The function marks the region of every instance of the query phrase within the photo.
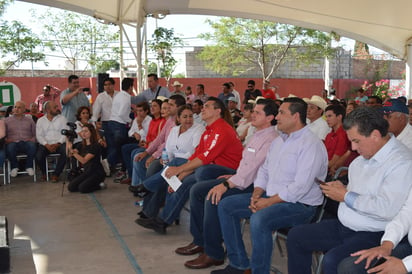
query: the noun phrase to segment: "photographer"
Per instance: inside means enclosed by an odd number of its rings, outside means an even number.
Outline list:
[[[84,169],[84,172],[75,177],[69,182],[68,189],[71,192],[89,193],[100,189],[100,184],[105,180],[105,173],[103,167],[100,162],[101,148],[98,142],[98,136],[94,126],[90,124],[85,124],[79,134],[82,139],[81,145],[79,149],[73,149],[71,142],[68,142],[68,151],[69,155],[77,159]]]
[[[43,109],[46,111],[46,115],[39,119],[36,125],[36,138],[40,145],[39,146],[36,155],[36,159],[42,173],[42,179],[46,181],[46,159],[47,155],[56,153],[60,154],[54,173],[52,176],[52,183],[57,183],[59,176],[63,170],[66,162],[66,155],[65,136],[61,134],[61,129],[67,129],[67,121],[65,117],[59,114],[58,105],[53,101],[48,101],[44,103]]]

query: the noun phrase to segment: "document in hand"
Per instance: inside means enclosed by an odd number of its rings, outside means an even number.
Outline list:
[[[172,176],[171,178],[167,178],[165,175],[166,170],[170,167],[166,167],[162,172],[161,175],[166,181],[169,185],[174,191],[178,191],[177,190],[182,184],[182,182],[176,177],[178,176]]]

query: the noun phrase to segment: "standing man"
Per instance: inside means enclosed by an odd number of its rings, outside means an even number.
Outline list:
[[[6,133],[6,150],[7,156],[10,161],[11,168],[10,177],[16,177],[18,172],[18,166],[17,157],[18,153],[22,153],[27,154],[27,157],[25,169],[30,176],[34,176],[33,164],[33,160],[35,156],[37,147],[36,142],[36,126],[32,118],[25,116],[26,107],[24,101],[17,101],[14,106],[13,115],[5,119]]]
[[[193,242],[186,246],[177,248],[175,252],[181,255],[191,255],[202,252],[198,258],[185,262],[186,267],[195,269],[206,268],[223,262],[225,253],[222,244],[223,240],[218,216],[217,207],[220,201],[226,197],[237,194],[244,193],[249,193],[253,191],[253,181],[255,180],[258,169],[263,163],[271,143],[279,135],[275,129],[276,122],[275,118],[278,112],[278,108],[273,100],[260,100],[255,106],[252,115],[252,125],[256,128],[256,132],[243,151],[242,158],[235,175],[223,175],[216,179],[212,180],[199,182],[193,186],[190,192],[190,230],[193,237]]]
[[[246,104],[247,104],[249,100],[256,100],[257,97],[262,95],[261,91],[257,89],[255,89],[255,81],[253,80],[249,80],[247,84],[247,89],[245,90],[245,94],[243,103]]]
[[[48,84],[49,85],[44,86],[43,89],[43,94],[38,95],[36,99],[35,98],[35,102],[38,106],[39,111],[42,112],[43,112],[43,104],[47,101],[55,101],[56,98],[59,97],[61,91],[59,89]],[[54,91],[54,93],[51,93],[52,88]]]
[[[411,180],[404,178],[412,178],[412,155],[409,149],[394,137],[388,134],[388,123],[376,109],[368,107],[359,107],[350,113],[344,120],[344,127],[354,150],[361,154],[350,164],[348,176],[349,182],[346,187],[339,181],[328,182],[320,185],[325,196],[339,202],[338,219],[327,219],[317,223],[298,226],[293,228],[289,231],[287,243],[288,257],[288,270],[290,274],[303,273],[311,273],[312,251],[326,252],[322,264],[324,273],[337,273],[338,264],[351,253],[378,245],[385,227],[397,214],[406,200],[412,184]]]
[[[59,114],[58,105],[52,101],[45,102],[46,115],[38,119],[36,126],[36,137],[39,144],[36,156],[36,159],[42,173],[42,179],[46,180],[46,156],[53,153],[60,153],[53,176],[52,174],[52,183],[56,183],[60,175],[64,168],[66,161],[66,145],[65,147],[66,137],[60,133],[62,129],[67,129],[67,120],[64,116]]]
[[[241,101],[239,92],[233,88],[235,87],[235,86],[233,82],[229,81],[231,82],[228,82],[230,86],[230,91],[234,96],[235,97],[237,102],[238,102],[238,105],[240,104]],[[239,107],[241,106],[239,106],[237,106]]]
[[[221,92],[218,96],[218,100],[219,99],[224,103],[227,108],[228,105],[228,101],[227,101],[230,97],[234,97],[234,96],[230,91],[230,84],[228,83],[224,83],[222,86],[222,94]]]
[[[326,150],[321,140],[314,135],[306,126],[307,105],[301,98],[285,98],[276,117],[278,130],[283,133],[272,142],[263,164],[259,169],[255,180],[253,193],[233,195],[221,200],[218,206],[218,212],[224,241],[230,263],[225,269],[212,271],[213,274],[232,273],[242,273],[251,267],[253,273],[269,273],[270,269],[273,245],[272,238],[273,231],[294,226],[298,224],[307,223],[311,221],[315,214],[317,206],[321,205],[324,198],[319,187],[315,182],[315,178],[325,179],[327,171],[327,157]],[[250,231],[252,243],[252,251],[250,263],[242,240],[241,225],[241,218],[250,218]]]
[[[152,100],[157,98],[159,96],[163,96],[167,98],[168,98],[170,97],[170,93],[168,89],[159,85],[159,80],[157,74],[149,74],[148,77],[148,89],[144,90],[140,96],[143,96],[143,99],[148,102]]]
[[[68,83],[69,87],[61,93],[60,97],[60,101],[62,106],[62,115],[66,118],[68,122],[76,122],[76,115],[78,108],[82,106],[86,106],[90,108],[90,104],[88,99],[84,93],[82,86],[80,88],[79,77],[75,75],[70,75],[68,78]]]
[[[197,84],[196,87],[196,93],[195,100],[198,99],[202,101],[204,103],[206,102],[209,96],[205,93],[205,88],[203,84]]]
[[[122,161],[121,150],[121,146],[127,141],[128,135],[128,129],[127,125],[131,122],[130,116],[131,108],[131,94],[133,90],[133,86],[134,80],[131,78],[125,78],[122,80],[121,89],[122,89],[113,99],[111,111],[109,120],[108,125],[107,144],[108,150],[108,161],[112,171],[116,165],[118,161]]]
[[[309,121],[308,126],[311,131],[322,140],[324,140],[326,136],[330,131],[330,128],[327,123],[323,118],[323,114],[327,105],[326,101],[320,96],[314,95],[309,99],[304,97],[304,101],[308,104],[307,118]]]
[[[170,97],[172,95],[179,95],[183,97],[184,98],[186,98],[186,96],[185,92],[182,91],[183,84],[178,81],[174,81],[173,86],[174,90],[170,93]]]
[[[270,81],[265,79],[263,82],[262,96],[267,99],[270,99],[275,100],[276,98],[275,92],[274,92],[270,86]]]

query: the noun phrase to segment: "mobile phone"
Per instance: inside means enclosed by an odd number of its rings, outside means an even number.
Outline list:
[[[315,180],[316,183],[320,185],[322,184],[326,184],[327,183],[323,181],[316,177]]]
[[[370,266],[368,270],[375,267],[380,265],[387,261],[384,257],[382,257],[377,260],[375,262],[372,266]]]
[[[90,91],[90,88],[83,88],[83,91]]]

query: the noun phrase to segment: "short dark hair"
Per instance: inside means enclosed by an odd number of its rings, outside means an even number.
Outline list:
[[[246,105],[245,103],[244,110],[253,110],[253,104],[249,103],[247,103]]]
[[[134,79],[132,78],[124,78],[122,81],[121,87],[122,85],[121,89],[125,91],[127,90],[131,87],[133,87]]]
[[[325,110],[325,114],[328,111],[332,111],[336,116],[341,115],[342,117],[342,122],[345,117],[346,112],[345,108],[341,105],[333,104],[335,105],[329,105]]]
[[[150,107],[148,103],[149,102],[144,101],[142,102],[141,102],[137,104],[136,103],[136,108],[142,108],[144,112],[148,113],[150,109]]]
[[[192,106],[189,104],[185,104],[183,105],[178,108],[177,114],[178,118],[182,113],[185,110],[189,110],[193,112],[192,110]]]
[[[201,88],[203,91],[204,89],[204,85],[202,84],[197,84],[197,86]]]
[[[178,94],[176,94],[171,96],[170,95],[169,101],[170,99],[174,100],[177,107],[181,106],[186,104],[186,101],[184,97]]]
[[[389,123],[384,117],[382,112],[374,108],[366,107],[362,106],[355,109],[347,115],[343,123],[343,129],[348,130],[356,126],[359,134],[366,137],[369,137],[373,130],[378,130],[383,137],[388,134]]]
[[[115,80],[113,78],[109,77],[108,77],[104,79],[103,83],[104,83],[108,81],[113,85],[115,84]]]
[[[70,83],[74,80],[76,80],[80,78],[76,75],[70,75],[68,78],[68,83]]]
[[[308,106],[306,102],[302,99],[297,97],[288,97],[283,100],[283,103],[290,103],[289,110],[290,111],[292,115],[296,113],[299,113],[301,123],[304,125],[306,125],[307,106]]]
[[[247,84],[250,85],[248,84],[255,86],[255,81],[253,80],[248,80]]]
[[[369,96],[368,99],[368,100],[372,98],[372,99],[376,99],[376,101],[378,104],[382,104],[382,102],[383,102],[381,98],[375,95],[371,95],[373,96]]]
[[[155,99],[151,100],[151,103],[155,103],[159,105],[159,107],[161,107],[163,103],[163,101],[159,99]]]
[[[153,77],[153,79],[157,81],[158,79],[158,75],[154,73],[151,73],[150,75],[149,73],[147,77],[150,78],[148,77]]]
[[[229,89],[231,88],[230,84],[226,82],[227,83],[223,83],[223,87],[224,86]]]
[[[271,123],[273,126],[277,124],[277,120],[274,118],[277,116],[278,112],[278,105],[271,99],[262,99],[257,102],[257,105],[264,105],[264,111],[266,116],[272,115],[274,116],[272,121],[271,122]]]
[[[202,100],[198,99],[197,99],[192,103],[196,103],[200,106],[203,106],[204,105]]]

